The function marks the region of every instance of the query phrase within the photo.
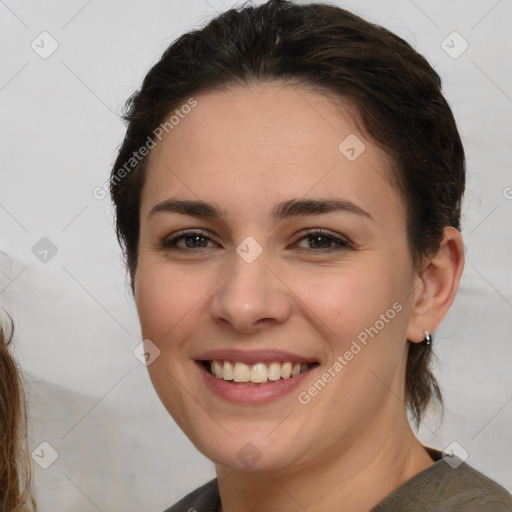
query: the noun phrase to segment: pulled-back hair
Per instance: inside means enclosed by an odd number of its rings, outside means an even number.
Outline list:
[[[138,255],[140,199],[148,156],[140,159],[127,173],[125,164],[150,140],[154,140],[154,131],[171,111],[203,92],[239,85],[267,82],[301,85],[350,102],[356,108],[358,118],[370,138],[390,156],[391,165],[390,177],[402,199],[407,213],[407,236],[413,260],[418,269],[422,258],[437,251],[446,225],[460,229],[460,211],[465,182],[465,163],[464,152],[453,115],[441,91],[441,79],[429,63],[406,42],[386,29],[368,22],[344,9],[321,3],[296,5],[286,0],[271,0],[259,7],[245,6],[229,10],[213,19],[203,28],[186,33],[173,42],[146,76],[140,89],[128,99],[126,113],[127,131],[111,173],[110,190],[115,207],[117,236],[123,249],[133,289]],[[405,390],[407,404],[418,425],[431,397],[441,398],[439,387],[430,369],[431,351],[429,345],[409,343]]]

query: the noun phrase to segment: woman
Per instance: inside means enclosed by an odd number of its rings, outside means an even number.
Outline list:
[[[282,0],[272,0],[263,5],[225,12],[202,29],[184,35],[169,47],[129,103],[127,132],[111,174],[111,193],[116,209],[118,238],[125,252],[145,344],[149,374],[162,403],[195,446],[215,463],[218,478],[193,492],[168,510],[228,511],[261,510],[297,511],[512,510],[510,495],[501,487],[456,458],[447,463],[439,451],[423,446],[413,433],[406,411],[418,425],[431,398],[441,399],[437,383],[429,368],[433,335],[453,301],[465,262],[459,215],[465,180],[464,153],[452,113],[440,91],[440,79],[427,62],[399,37],[344,10],[323,4],[296,5]]]
[[[35,509],[35,504],[30,494],[30,467],[27,452],[26,425],[26,415],[23,389],[20,375],[8,347],[13,334],[5,336],[4,331],[0,326],[0,511],[5,512],[27,512]]]

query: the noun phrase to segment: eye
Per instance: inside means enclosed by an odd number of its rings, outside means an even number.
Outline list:
[[[295,245],[309,251],[318,252],[326,252],[343,249],[352,248],[351,243],[344,239],[333,235],[326,231],[319,229],[310,232],[298,239]],[[298,242],[302,241],[306,241],[308,245],[307,247],[301,246]]]
[[[176,249],[180,250],[195,249],[203,249],[209,247],[207,244],[211,242],[216,245],[205,233],[198,231],[190,231],[188,232],[183,232],[175,236],[169,237],[163,240],[162,247],[166,249]]]
[[[334,235],[324,230],[316,229],[299,238],[295,244],[300,249],[312,252],[328,252],[336,250],[351,248],[352,244],[345,239]],[[219,246],[206,233],[199,231],[190,231],[186,232],[182,232],[166,238],[162,242],[162,248],[169,250],[199,250]],[[306,242],[306,246],[300,244]]]

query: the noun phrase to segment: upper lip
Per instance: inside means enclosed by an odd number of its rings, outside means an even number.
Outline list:
[[[196,359],[199,361],[204,361],[221,360],[226,361],[241,362],[249,365],[259,363],[283,362],[302,363],[314,363],[318,361],[307,356],[303,356],[284,351],[272,349],[252,350],[226,349],[217,349],[205,352],[199,355]]]

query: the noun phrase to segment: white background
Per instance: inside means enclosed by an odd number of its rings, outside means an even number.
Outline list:
[[[131,353],[140,341],[138,322],[115,238],[109,199],[95,200],[91,191],[105,182],[125,129],[118,117],[124,102],[170,42],[232,4],[227,0],[196,0],[185,2],[164,0],[112,2],[73,0],[69,1],[0,1],[1,60],[0,65],[1,161],[1,306],[11,314],[16,323],[15,352],[30,382],[30,449],[48,441],[59,457],[47,470],[33,465],[40,512],[59,510],[87,511],[160,511],[214,475],[213,464],[200,455],[176,426],[156,397],[144,367]],[[447,402],[444,420],[431,413],[420,432],[422,441],[442,449],[455,440],[469,453],[467,462],[512,490],[512,380],[510,374],[512,350],[512,188],[512,146],[510,120],[512,115],[512,37],[512,2],[505,0],[452,1],[396,0],[392,2],[351,0],[336,3],[396,32],[427,57],[444,79],[444,90],[457,118],[467,153],[468,177],[464,224],[467,263],[457,300],[434,340],[440,361],[436,370]],[[48,59],[42,59],[30,46],[42,31],[48,31],[60,46]],[[454,30],[460,33],[470,47],[455,60],[440,45]],[[32,247],[43,237],[48,237],[59,251],[44,264],[33,254]],[[447,43],[461,50],[463,42],[452,37]]]

